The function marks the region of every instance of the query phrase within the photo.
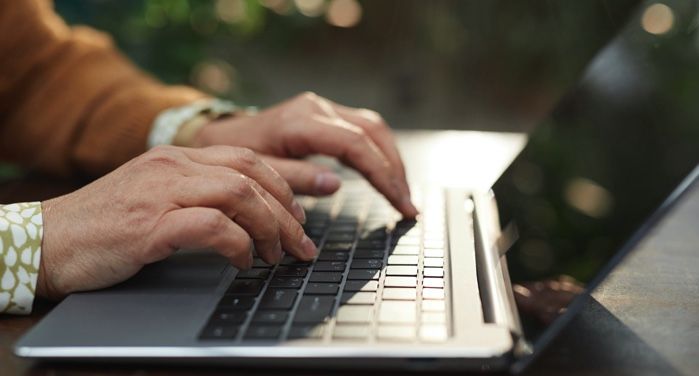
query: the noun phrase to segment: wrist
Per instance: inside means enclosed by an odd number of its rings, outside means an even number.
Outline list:
[[[43,217],[44,234],[41,245],[42,249],[41,258],[39,266],[38,276],[36,290],[36,295],[44,298],[53,299],[59,299],[65,295],[60,290],[56,285],[56,276],[57,272],[56,265],[60,265],[61,252],[61,236],[56,236],[56,232],[60,233],[59,224],[57,221],[57,205],[63,198],[59,197],[41,202]]]

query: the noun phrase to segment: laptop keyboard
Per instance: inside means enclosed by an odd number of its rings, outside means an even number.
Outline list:
[[[229,286],[200,334],[201,340],[237,342],[252,340],[278,341],[304,339],[327,341],[343,340],[364,341],[445,342],[450,335],[448,298],[448,278],[444,200],[440,192],[431,192],[417,221],[401,221],[396,211],[367,184],[354,184],[331,197],[319,199],[304,198],[307,214],[306,233],[317,243],[320,253],[314,262],[302,262],[288,255],[277,265],[269,265],[255,257],[252,269],[239,272]]]

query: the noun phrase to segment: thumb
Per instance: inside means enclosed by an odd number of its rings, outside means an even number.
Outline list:
[[[339,177],[327,167],[317,165],[310,162],[290,159],[286,159],[268,156],[262,156],[261,159],[263,160],[280,174],[288,183],[294,192],[298,194],[315,195],[323,196],[332,194],[338,190],[341,184]]]

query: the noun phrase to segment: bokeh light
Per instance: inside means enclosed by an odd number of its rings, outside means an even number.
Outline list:
[[[674,24],[675,20],[674,14],[671,8],[664,4],[656,3],[646,8],[641,19],[641,24],[644,30],[650,34],[659,35],[665,34],[671,30]]]
[[[300,13],[308,17],[317,17],[321,15],[325,12],[326,4],[325,0],[294,0],[294,4],[295,4]]]
[[[246,5],[244,0],[217,0],[215,7],[216,14],[219,19],[226,22],[231,23],[239,23],[245,20],[246,16]]]
[[[293,8],[292,5],[291,0],[260,0],[260,4],[269,9],[270,9],[276,13],[282,15],[286,15],[290,13]]]
[[[216,95],[220,95],[227,94],[233,88],[236,75],[235,69],[231,65],[224,61],[220,60],[206,60],[199,63],[193,68],[191,81],[200,89]]]
[[[357,0],[333,0],[328,7],[326,14],[326,20],[332,25],[347,28],[355,26],[361,21],[362,15],[362,8]]]

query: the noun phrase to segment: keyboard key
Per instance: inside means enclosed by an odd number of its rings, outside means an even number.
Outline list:
[[[383,260],[384,254],[385,256],[385,251],[383,250],[365,250],[357,249],[354,255],[354,259],[378,259]]]
[[[200,337],[203,339],[232,339],[236,337],[238,333],[239,329],[239,325],[221,324],[214,323],[207,325],[203,331]]]
[[[399,245],[389,251],[390,255],[419,255],[420,253],[420,247],[418,246],[401,246]]]
[[[356,224],[344,223],[335,223],[330,226],[329,231],[334,233],[335,232],[342,233],[340,232],[349,233],[355,233],[357,230],[357,226]]]
[[[423,281],[423,286],[427,288],[444,288],[444,279],[442,278],[424,278]]]
[[[411,340],[415,338],[415,326],[392,326],[379,326],[377,332],[377,336],[379,340],[386,340],[399,341]]]
[[[234,280],[231,284],[226,292],[227,295],[248,296],[257,296],[261,292],[263,285],[264,281],[257,279],[242,279],[240,280]]]
[[[346,263],[341,261],[318,261],[314,266],[314,271],[340,272],[344,271],[346,267]]]
[[[345,252],[349,252],[353,246],[352,240],[354,236],[353,234],[349,242],[336,242],[332,239],[326,240],[326,244],[322,248],[321,252],[338,251]],[[328,242],[332,240],[334,242]]]
[[[247,313],[243,311],[232,311],[218,310],[211,315],[210,321],[220,324],[226,323],[231,324],[242,324],[245,320],[247,316]]]
[[[388,258],[388,265],[418,265],[418,256],[393,255],[389,255]]]
[[[424,249],[423,253],[425,258],[439,258],[444,257],[444,250],[442,249]]]
[[[424,324],[445,324],[446,322],[446,313],[444,312],[423,312],[421,315],[421,322]]]
[[[353,292],[359,291],[368,292],[373,292],[377,291],[378,287],[378,281],[351,280],[347,280],[345,284],[344,291]]]
[[[423,300],[422,303],[422,308],[423,312],[444,312],[446,308],[445,302],[442,300]]]
[[[419,238],[411,237],[401,237],[396,241],[394,238],[394,243],[398,245],[399,246],[419,246],[421,241]]]
[[[356,236],[356,233],[352,232],[353,233],[339,232],[330,232],[327,237],[327,241],[338,242],[349,242],[349,248],[351,248],[352,244],[353,241]]]
[[[386,276],[417,276],[418,270],[417,266],[399,265],[391,265],[386,268]]]
[[[247,330],[244,337],[246,339],[277,339],[281,334],[282,326],[274,325],[250,325]]]
[[[324,251],[319,254],[317,259],[320,261],[346,261],[348,258],[348,252],[340,251]]]
[[[387,300],[417,300],[417,290],[412,288],[395,288],[387,287],[383,289],[382,299]]]
[[[422,341],[429,342],[442,342],[448,339],[448,334],[447,329],[445,325],[434,325],[422,325],[419,330],[419,337]]]
[[[357,260],[353,260],[351,264],[351,269],[379,269],[383,267],[383,261],[375,259],[361,259]]]
[[[341,304],[356,305],[373,305],[376,299],[376,292],[352,292],[350,293],[346,292],[342,294],[341,300]]]
[[[273,265],[268,264],[261,259],[257,257],[255,257],[254,259],[253,257],[253,262],[252,267],[255,268],[272,268]]]
[[[378,280],[381,273],[381,269],[351,269],[348,274],[348,280]]]
[[[304,279],[301,277],[273,277],[270,281],[269,286],[272,288],[292,288],[297,289],[301,287],[303,283]]]
[[[252,319],[253,323],[280,324],[285,323],[289,316],[289,313],[285,311],[259,311],[261,312],[256,312]]]
[[[254,302],[254,297],[224,296],[219,303],[219,308],[223,308],[229,310],[248,310],[253,306]]]
[[[322,325],[295,325],[290,328],[288,336],[289,339],[318,339],[322,338],[324,331],[325,327]]]
[[[416,320],[416,302],[400,301],[382,301],[379,311],[379,322],[384,323],[414,323]]]
[[[384,286],[389,287],[417,287],[417,278],[415,277],[390,276],[386,277],[384,282]]]
[[[303,296],[295,314],[294,323],[320,323],[325,321],[330,315],[334,306],[335,300],[333,297],[327,296]]]
[[[248,270],[239,271],[237,275],[236,274],[236,279],[267,279],[270,273],[270,270],[266,268],[253,268]]]
[[[347,305],[339,307],[336,317],[338,323],[368,323],[372,321],[373,313],[373,306],[363,305]]]
[[[338,339],[364,340],[368,339],[371,333],[369,325],[355,325],[339,324],[335,326],[333,333],[333,338]]]
[[[293,290],[283,289],[268,289],[262,298],[261,303],[260,301],[259,309],[270,310],[289,310],[293,305],[297,296],[297,292]]]
[[[294,257],[290,255],[285,255],[280,263],[280,265],[287,265],[302,266],[306,266],[311,264],[311,262],[309,261],[305,261],[299,260]]]
[[[444,290],[442,289],[426,288],[422,289],[423,299],[432,300],[444,300]]]
[[[304,289],[304,294],[309,295],[336,295],[339,290],[339,284],[335,283],[323,283],[311,282],[306,285],[305,291]]]
[[[443,240],[425,239],[424,243],[424,248],[429,249],[427,248],[434,249],[444,249],[445,245],[445,243]]]
[[[423,262],[425,268],[434,267],[439,268],[443,268],[444,264],[444,259],[442,258],[425,258]]]
[[[363,240],[359,240],[357,243],[357,249],[368,250],[384,250],[386,247],[386,242],[382,240],[378,240],[367,239]]]
[[[343,272],[318,272],[314,271],[311,275],[309,281],[312,282],[328,282],[337,283],[341,281],[343,276]]]
[[[442,268],[424,268],[423,271],[423,276],[426,277],[430,277],[443,278],[444,276],[444,269]]]

